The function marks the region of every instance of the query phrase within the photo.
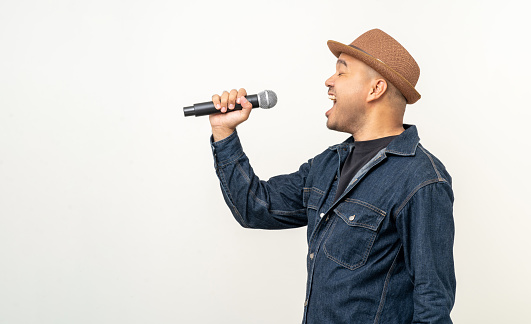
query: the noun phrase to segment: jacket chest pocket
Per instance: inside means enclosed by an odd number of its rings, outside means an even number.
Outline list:
[[[329,259],[346,268],[352,270],[359,268],[365,264],[372,248],[382,221],[385,217],[385,212],[375,207],[363,202],[352,199],[347,199],[339,205],[333,210],[337,216],[330,228],[324,244],[324,252]]]

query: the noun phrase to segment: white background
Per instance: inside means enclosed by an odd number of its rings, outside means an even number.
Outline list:
[[[334,72],[336,58],[327,49],[328,38],[348,44],[368,29],[382,28],[409,49],[422,69],[417,88],[423,99],[408,108],[405,121],[417,125],[423,144],[444,162],[454,179],[456,232],[455,255],[458,288],[453,317],[455,323],[521,323],[528,319],[531,264],[529,161],[529,78],[531,74],[528,14],[518,1],[201,1],[70,1],[4,0],[0,2],[0,323],[299,323],[302,317],[306,275],[305,229],[282,231],[247,230],[239,227],[224,204],[212,164],[208,118],[183,117],[182,107],[208,100],[213,93],[245,86],[251,94],[272,88],[280,99],[272,111],[256,110],[239,131],[245,149],[261,179],[296,170],[301,163],[348,136],[327,130],[324,113],[330,106],[324,80]]]

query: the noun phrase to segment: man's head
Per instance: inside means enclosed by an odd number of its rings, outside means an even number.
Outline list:
[[[406,103],[406,99],[398,89],[373,69],[359,60],[349,55],[342,53],[339,57],[336,64],[336,71],[331,77],[326,80],[325,84],[329,89],[328,95],[333,101],[333,107],[326,112],[328,128],[335,130],[353,134],[367,124],[372,114],[378,114],[381,118],[383,113],[390,115],[396,118],[401,118],[404,114]]]
[[[420,70],[411,55],[394,39],[380,30],[375,29],[363,34],[348,46],[334,41],[329,41],[328,45],[331,50],[338,58],[336,65],[336,73],[329,78],[325,84],[329,89],[329,94],[334,102],[334,107],[327,112],[328,121],[327,126],[331,129],[352,133],[364,126],[369,122],[375,123],[382,119],[396,119],[401,122],[405,109],[406,103],[414,103],[421,97],[414,88],[419,76]],[[386,120],[380,122],[385,124]]]

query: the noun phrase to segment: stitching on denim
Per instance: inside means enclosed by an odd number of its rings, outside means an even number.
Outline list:
[[[240,157],[244,155],[244,154],[243,150],[240,150],[239,155],[233,159],[229,160],[221,161],[217,164],[221,167],[225,167],[225,166],[233,163],[239,159]]]
[[[362,266],[367,262],[368,256],[376,238],[377,234],[376,232],[371,235],[371,239],[365,250],[364,254],[359,262],[353,265],[347,263],[339,260],[331,255],[328,251],[326,247],[328,240],[333,232],[333,230],[339,220],[336,220],[333,225],[333,226],[329,231],[327,238],[324,243],[324,251],[327,257],[333,261],[346,268],[350,270],[354,270]]]
[[[247,175],[243,169],[243,168],[239,162],[236,162],[236,164],[239,170],[244,177],[247,183],[250,184],[251,180],[250,182],[250,177]]]
[[[406,198],[402,204],[400,206],[395,213],[393,218],[396,220],[398,216],[410,200],[419,190],[428,185],[435,183],[449,183],[444,179],[432,179],[424,182],[420,184],[415,188],[413,190]]]
[[[406,152],[398,151],[390,149],[386,149],[386,152],[392,153],[403,156],[414,156],[417,148],[418,147],[420,143],[417,140],[417,142],[414,146],[412,151],[410,152]]]
[[[328,222],[325,226],[324,232],[332,230],[331,229],[330,227],[332,227],[332,223],[336,223],[334,222]],[[319,246],[321,246],[322,241],[323,242],[325,235],[322,235],[319,240],[318,245]],[[324,223],[323,222],[319,222],[318,226],[322,226],[320,225]]]
[[[314,191],[321,196],[319,199],[320,200],[324,194],[324,191],[322,191],[314,187],[310,187],[312,188],[305,188],[302,190],[307,191]],[[310,200],[308,197],[308,201],[307,208],[312,208],[310,209],[318,210],[318,206],[311,204],[310,205]]]
[[[269,209],[269,205],[266,201],[262,200],[255,195],[254,191],[250,190],[248,191],[256,202],[257,202],[261,205]]]
[[[262,200],[256,196],[256,195],[253,190],[249,190],[249,192],[254,199],[261,205],[267,208],[269,208],[269,204],[263,200]],[[236,165],[238,169],[245,179],[248,184],[250,184],[250,177],[246,174],[241,165],[238,161],[236,161]]]
[[[303,188],[302,197],[302,203],[305,208],[309,207],[308,206],[309,196],[309,188],[305,187]]]
[[[330,228],[332,221],[329,221],[325,223],[321,220],[317,225],[308,242],[308,252],[310,252],[313,246],[318,247],[314,251],[316,257],[321,248],[321,244],[327,232]],[[307,288],[308,292],[310,292],[312,287],[311,283],[313,279],[313,270],[308,273]],[[318,233],[323,226],[324,228],[322,231],[323,235],[316,235],[317,231]],[[310,260],[308,258],[307,263],[308,268],[311,268]],[[317,242],[314,241],[318,238]]]
[[[413,154],[414,153],[406,152],[396,151],[394,150],[386,149],[385,153],[392,153],[398,155],[405,156],[409,156]]]
[[[270,213],[278,215],[288,215],[286,216],[293,215],[298,215],[305,212],[307,210],[305,209],[300,209],[298,210],[292,211],[274,210],[270,210]]]
[[[382,292],[380,303],[375,319],[374,324],[378,324],[380,319],[381,314],[385,303],[388,286],[391,278],[391,275],[396,265],[402,246],[402,244],[400,244],[397,253],[389,270],[387,274],[386,278]]]
[[[386,152],[387,153],[403,154],[404,154],[406,153],[398,151],[387,149]]]
[[[244,226],[245,227],[249,227],[249,226],[244,220],[242,216],[237,209],[234,203],[234,199],[233,199],[229,189],[228,186],[227,184],[226,186],[226,178],[224,173],[222,169],[219,169],[220,173],[220,178],[222,179],[222,183],[224,190],[226,193],[228,197],[230,202],[231,202],[231,206],[238,217],[241,221]]]
[[[331,226],[333,222],[331,220],[325,223],[321,221],[318,223],[314,233],[312,235],[308,243],[308,246],[309,252],[313,246],[317,246],[318,247],[314,250],[315,256],[314,261],[317,256],[318,252],[320,251],[321,245],[326,235],[324,235],[328,231],[329,231]],[[312,286],[313,278],[313,270],[316,268],[312,268],[314,269],[308,274],[307,289],[310,294]],[[315,235],[315,232],[319,231],[324,225],[323,234],[323,235]],[[311,243],[318,237],[318,241],[314,244]],[[308,260],[308,267],[311,268],[310,260]]]
[[[345,201],[346,201],[359,204],[372,210],[384,216],[386,215],[386,212],[370,204],[360,200],[350,198],[346,198]]]
[[[305,211],[305,209],[301,209],[301,210],[292,211],[276,210],[269,210],[269,212],[274,214],[281,215],[297,215]],[[269,209],[269,204],[265,201],[261,199],[257,196],[253,190],[249,190],[249,192],[254,199],[261,205]],[[251,182],[250,178],[245,172],[243,168],[239,162],[237,160],[236,165],[240,172],[243,176],[248,184],[252,183]]]
[[[311,190],[313,190],[320,194],[320,195],[324,195],[325,192],[315,187],[312,187]]]
[[[334,211],[339,216],[346,222],[348,226],[356,226],[366,228],[373,231],[377,231],[378,226],[370,225],[371,224],[361,223],[355,223],[348,220],[346,215],[345,215],[338,210],[336,208]],[[378,225],[380,224],[381,220],[381,219],[378,221]]]
[[[431,155],[431,154],[428,153],[426,149],[425,149],[420,145],[419,144],[419,148],[426,154],[429,159],[430,160],[439,180],[443,180],[437,168]]]

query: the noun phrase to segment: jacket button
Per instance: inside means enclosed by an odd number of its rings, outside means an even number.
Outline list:
[[[308,304],[308,300],[305,300],[304,304],[305,308]]]
[[[349,220],[352,221],[355,219],[355,215],[353,215],[349,217]]]
[[[325,213],[321,213],[320,216],[321,218],[324,217]]]
[[[312,253],[309,255],[311,260],[312,259],[314,258],[314,253]]]

